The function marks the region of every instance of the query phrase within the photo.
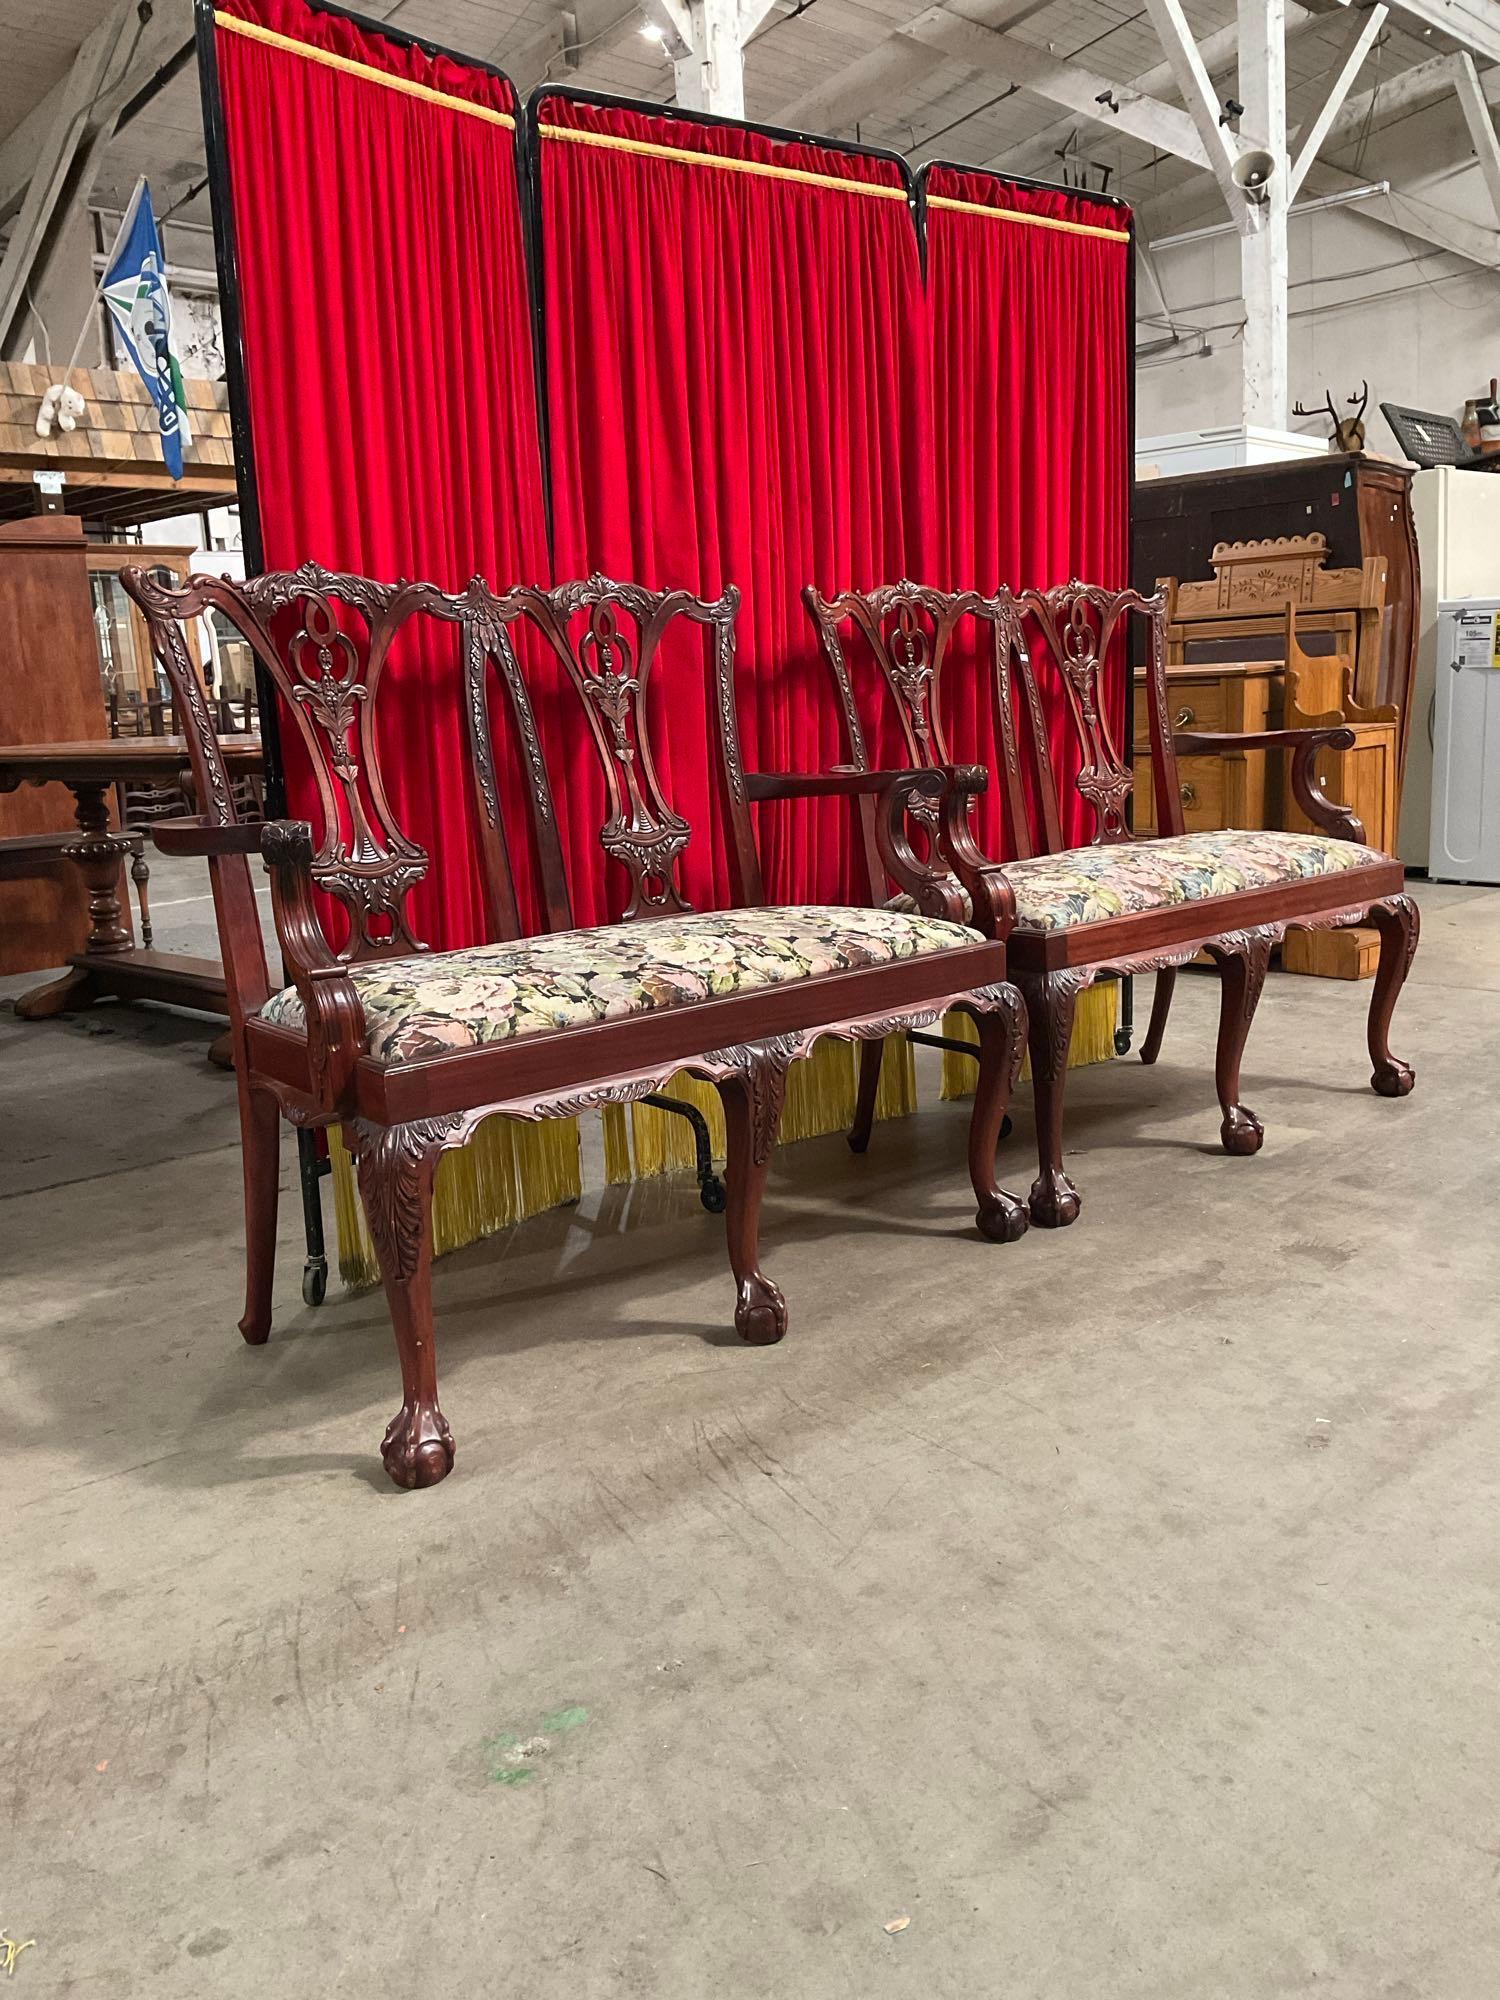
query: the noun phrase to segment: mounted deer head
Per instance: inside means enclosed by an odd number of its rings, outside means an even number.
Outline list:
[[[1369,397],[1368,382],[1364,381],[1360,392],[1347,398],[1348,406],[1359,405],[1353,418],[1340,416],[1332,400],[1331,392],[1325,391],[1325,399],[1321,409],[1307,409],[1298,401],[1294,406],[1294,414],[1303,417],[1317,416],[1325,409],[1333,424],[1333,435],[1330,441],[1332,447],[1345,453],[1357,453],[1363,450],[1365,437],[1364,413]]]

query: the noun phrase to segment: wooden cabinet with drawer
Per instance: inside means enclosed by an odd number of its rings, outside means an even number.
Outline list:
[[[1275,663],[1251,662],[1218,666],[1188,665],[1168,667],[1168,704],[1173,730],[1254,731],[1276,726],[1273,716],[1279,705],[1279,666]],[[1178,776],[1186,831],[1195,832],[1229,827],[1254,828],[1275,824],[1280,800],[1280,776],[1263,752],[1231,752],[1220,756],[1179,759]],[[1134,687],[1134,825],[1139,832],[1155,833],[1156,819],[1144,678],[1138,671]]]

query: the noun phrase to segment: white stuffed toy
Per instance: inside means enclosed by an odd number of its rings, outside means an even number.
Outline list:
[[[54,424],[63,432],[72,432],[86,412],[86,401],[80,392],[68,385],[57,382],[47,389],[41,403],[35,425],[36,434],[43,439],[51,436]]]

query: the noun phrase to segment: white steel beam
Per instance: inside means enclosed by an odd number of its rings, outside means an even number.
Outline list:
[[[1135,90],[1011,36],[959,19],[944,5],[934,5],[899,32],[971,68],[991,72],[1040,97],[1205,169],[1211,165],[1194,123],[1186,112],[1142,95]]]
[[[1240,133],[1269,156],[1270,174],[1253,198],[1235,188],[1230,207],[1240,227],[1242,291],[1247,318],[1242,339],[1242,422],[1284,431],[1290,423],[1288,376],[1288,268],[1287,213],[1289,202],[1283,0],[1238,0],[1239,57],[1238,96],[1243,108]]]
[[[744,117],[744,76],[738,0],[675,0],[672,23],[681,34],[681,16],[686,13],[688,52],[674,60],[675,100],[680,106],[732,118]]]
[[[1056,134],[1027,140],[1008,148],[986,163],[992,170],[1022,172],[1039,168],[1058,149]],[[1198,46],[1200,58],[1210,77],[1237,65],[1238,27],[1233,24],[1205,38]],[[1177,87],[1172,66],[1163,60],[1130,79],[1131,87],[1141,95],[1167,100]],[[1309,30],[1322,25],[1324,16],[1314,15],[1295,0],[1286,0],[1287,39],[1289,44]]]
[[[1455,59],[1454,82],[1481,172],[1484,178],[1492,212],[1500,221],[1500,148],[1489,106],[1472,58],[1467,52],[1460,52]]]
[[[1232,208],[1235,198],[1233,171],[1238,152],[1220,120],[1221,106],[1179,0],[1145,0],[1147,11],[1155,27],[1178,90],[1197,129],[1210,165]],[[1244,36],[1240,36],[1240,46],[1243,59]]]
[[[1294,200],[1308,170],[1328,135],[1369,52],[1387,17],[1387,6],[1378,3],[1351,23],[1352,30],[1339,66],[1333,77],[1327,98],[1319,111],[1298,133],[1291,151],[1295,156],[1290,171],[1288,201]]]

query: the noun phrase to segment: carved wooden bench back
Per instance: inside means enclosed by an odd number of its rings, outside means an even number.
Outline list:
[[[949,737],[955,677],[975,673],[983,675],[999,769],[996,774],[1011,849],[1018,859],[1065,848],[1058,769],[1090,807],[1095,844],[1130,839],[1124,817],[1133,775],[1116,742],[1103,695],[1105,663],[1123,657],[1127,624],[1136,617],[1147,625],[1151,724],[1171,776],[1172,816],[1162,830],[1181,832],[1181,810],[1166,714],[1164,620],[1161,599],[1074,582],[1044,592],[948,593],[907,582],[825,599],[810,585],[803,594],[835,682],[849,757],[858,768],[870,769],[871,746],[879,741],[881,721],[852,666],[841,627],[850,626],[878,670],[878,682],[890,700],[904,753],[911,763],[953,764],[973,755],[971,743],[956,756]],[[1063,724],[1049,726],[1035,654],[1060,685],[1064,695]]]
[[[730,851],[730,876],[738,901],[756,903],[763,895],[738,735],[734,690],[735,628],[740,593],[732,585],[713,603],[681,590],[660,592],[595,576],[547,591],[521,586],[497,598],[477,581],[456,598],[426,589],[424,608],[461,626],[464,695],[492,925],[498,937],[519,934],[515,873],[497,776],[489,686],[497,679],[517,739],[530,816],[529,834],[549,929],[570,929],[575,922],[554,789],[536,716],[541,666],[554,669],[552,683],[575,693],[605,783],[606,815],[597,835],[605,854],[625,871],[629,892],[621,913],[625,920],[688,910],[680,880],[680,863],[693,831],[665,796],[654,752],[649,716],[652,675],[663,667],[662,641],[676,620],[701,627],[710,650],[712,705],[717,737],[719,802]],[[529,629],[542,643],[529,647],[521,635]]]
[[[429,856],[400,828],[381,775],[376,718],[381,681],[397,640],[413,622],[455,627],[491,936],[519,936],[516,855],[533,867],[548,928],[569,929],[574,921],[554,786],[537,717],[542,681],[552,702],[559,688],[575,696],[604,777],[608,807],[599,842],[629,879],[626,919],[685,910],[678,867],[692,831],[663,794],[648,723],[648,693],[666,629],[679,619],[703,629],[709,650],[732,878],[740,901],[759,902],[761,884],[738,741],[733,688],[736,589],[710,604],[685,592],[654,592],[596,577],[548,591],[522,587],[498,596],[477,580],[455,595],[425,584],[388,585],[307,565],[240,583],[200,575],[175,588],[133,569],[123,573],[183,708],[200,798],[211,824],[232,825],[237,817],[206,704],[191,669],[183,628],[208,609],[218,610],[244,638],[277,691],[310,763],[318,804],[312,871],[316,884],[344,906],[351,928],[339,955],[351,962],[423,950],[407,915],[410,892],[429,870]],[[494,732],[497,710],[514,731],[523,775],[524,827],[502,797]]]

